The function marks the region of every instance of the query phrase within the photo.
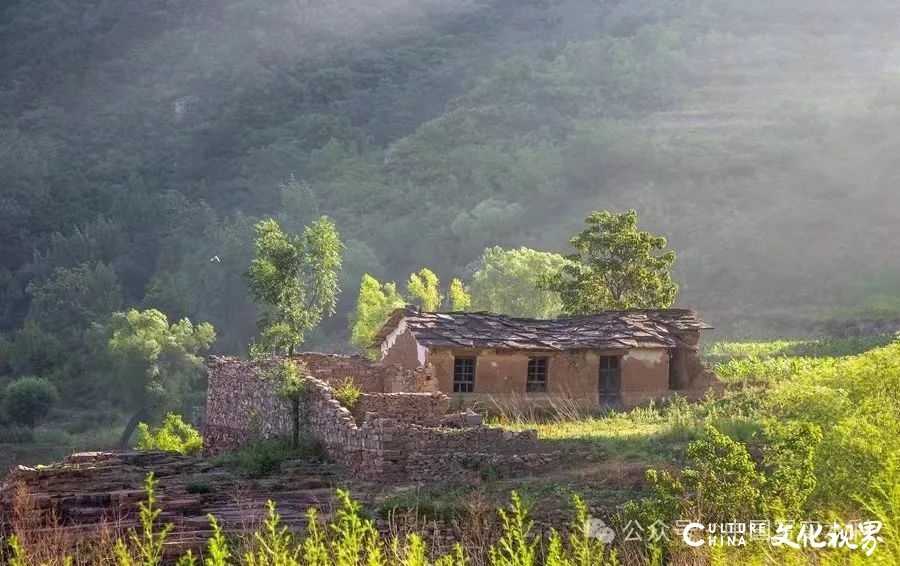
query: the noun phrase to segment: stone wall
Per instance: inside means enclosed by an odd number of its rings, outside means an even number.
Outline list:
[[[291,433],[291,412],[289,403],[277,395],[274,381],[264,375],[264,369],[274,367],[274,361],[253,362],[231,357],[211,357],[208,362],[208,382],[206,406],[203,425],[204,453],[215,454],[236,447],[252,436],[267,438]]]
[[[379,417],[395,419],[400,422],[415,423],[426,425],[437,425],[449,409],[451,401],[449,397],[439,392],[433,393],[384,393],[362,394],[352,412],[358,422],[363,422],[367,413],[376,413]]]
[[[365,392],[393,392],[397,391],[428,392],[437,389],[429,384],[433,382],[426,368],[419,367],[408,369],[389,363],[377,362],[360,355],[344,355],[307,352],[295,355],[295,359],[303,362],[311,375],[331,385],[339,385],[348,377],[352,377],[355,383]]]
[[[289,433],[291,428],[290,404],[277,395],[276,384],[265,375],[267,369],[274,369],[276,360],[249,361],[234,357],[213,357],[208,360],[208,383],[206,407],[202,423],[206,453],[213,454],[236,447],[251,437],[268,438]],[[426,422],[432,422],[436,412],[441,411],[443,402],[426,395],[421,399],[410,398],[404,404],[387,397],[383,399],[377,396],[394,391],[431,392],[436,390],[431,368],[416,368],[408,370],[397,366],[372,361],[364,357],[316,353],[303,353],[295,356],[295,360],[302,361],[312,376],[328,384],[339,385],[349,376],[363,391],[376,396],[363,400],[365,410],[380,412],[407,422],[413,419],[412,412],[421,411]]]
[[[553,461],[553,454],[539,454],[536,431],[515,432],[499,428],[475,427],[464,429],[451,429],[423,426],[369,412],[361,427],[351,413],[333,398],[333,390],[321,380],[308,377],[305,381],[308,393],[307,425],[311,434],[322,442],[330,458],[362,479],[381,482],[408,481],[472,482],[491,468],[500,473],[521,473],[548,465]],[[433,399],[436,406],[442,406],[450,400],[442,394],[396,394],[377,397],[382,400],[391,399],[392,411],[403,401],[415,403],[422,399]]]
[[[362,358],[303,353],[302,358],[313,377],[304,378],[305,397],[301,410],[301,423],[310,435],[319,440],[333,461],[356,476],[371,481],[428,481],[469,482],[475,480],[488,469],[517,473],[553,462],[551,455],[538,453],[539,444],[534,431],[514,432],[504,429],[479,426],[457,429],[443,428],[439,426],[450,405],[449,397],[440,392],[422,393],[398,393],[370,392],[362,394],[352,413],[335,399],[332,384],[340,384],[353,369],[367,389],[378,388],[379,376],[425,382],[426,372],[391,372]],[[291,430],[291,405],[278,396],[274,381],[265,376],[265,370],[274,368],[275,360],[251,362],[234,358],[210,358],[206,416],[204,425],[205,451],[208,455],[234,448],[250,438],[288,435]]]

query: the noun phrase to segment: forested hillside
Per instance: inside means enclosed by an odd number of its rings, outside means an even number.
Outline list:
[[[900,8],[894,0],[764,1],[415,0],[147,0],[142,2],[9,0],[0,13],[0,362],[8,375],[70,371],[93,326],[124,307],[157,308],[173,320],[210,321],[217,331],[216,351],[245,352],[256,326],[245,275],[252,255],[254,219],[272,215],[294,232],[323,213],[333,218],[346,245],[338,314],[310,337],[309,347],[347,348],[347,319],[363,273],[398,281],[424,265],[445,279],[470,277],[485,246],[563,250],[589,211],[637,209],[642,227],[668,237],[681,290],[677,303],[698,307],[715,325],[740,328],[742,317],[764,313],[882,315],[900,312],[900,51],[895,47]]]

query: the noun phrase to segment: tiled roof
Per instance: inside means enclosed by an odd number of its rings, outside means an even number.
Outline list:
[[[558,350],[612,348],[666,348],[675,346],[674,332],[713,328],[700,320],[696,312],[688,309],[668,309],[609,311],[594,315],[564,317],[550,320],[519,318],[482,312],[471,313],[457,312],[426,312],[407,307],[395,310],[387,323],[375,338],[375,347],[379,346],[403,320],[420,345],[428,347],[466,347],[529,350]]]

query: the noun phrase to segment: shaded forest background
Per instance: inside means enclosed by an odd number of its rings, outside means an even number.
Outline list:
[[[666,236],[677,253],[678,304],[698,308],[714,325],[732,333],[766,333],[771,320],[893,316],[900,312],[900,54],[896,41],[900,5],[890,0],[775,1],[403,0],[336,1],[290,0],[87,0],[76,2],[9,0],[0,18],[0,373],[74,376],[85,370],[92,327],[123,307],[157,308],[174,320],[210,321],[216,330],[215,352],[246,353],[257,317],[244,276],[253,253],[252,226],[257,217],[273,216],[294,232],[323,213],[335,219],[346,246],[338,312],[309,338],[308,348],[347,349],[348,319],[363,272],[398,282],[424,264],[447,280],[472,275],[484,247],[496,245],[563,251],[589,211],[637,209],[641,228]]]

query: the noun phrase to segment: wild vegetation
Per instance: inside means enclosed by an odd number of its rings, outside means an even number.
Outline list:
[[[340,228],[344,251],[335,316],[305,335],[305,348],[348,348],[348,323],[363,275],[403,283],[425,265],[444,282],[457,278],[472,292],[472,308],[502,308],[513,314],[552,314],[560,308],[550,296],[519,307],[501,295],[519,268],[508,264],[496,275],[494,249],[563,252],[589,210],[637,210],[644,229],[665,237],[679,256],[671,274],[681,288],[680,303],[697,307],[720,328],[771,333],[774,319],[793,319],[801,327],[824,316],[897,316],[900,281],[896,268],[898,212],[893,185],[898,111],[892,29],[898,6],[886,0],[816,2],[706,0],[677,8],[663,0],[635,3],[488,0],[410,3],[400,0],[331,3],[300,11],[292,0],[215,1],[155,0],[131,6],[110,0],[91,0],[70,5],[14,0],[0,8],[0,385],[30,375],[49,379],[62,397],[87,408],[124,403],[103,359],[104,339],[96,334],[114,312],[158,310],[172,321],[210,322],[217,331],[211,352],[247,353],[259,317],[244,274],[253,256],[254,225],[271,216],[291,235],[325,214]]]
[[[427,309],[485,309],[520,316],[552,316],[615,307],[690,305],[732,335],[770,335],[791,324],[802,334],[831,317],[877,324],[900,317],[900,199],[896,198],[900,120],[894,28],[900,9],[895,1],[707,0],[687,3],[520,0],[330,2],[299,6],[294,0],[88,0],[74,3],[11,0],[0,11],[0,464],[38,463],[74,450],[127,446],[140,426],[139,446],[195,452],[198,440],[185,423],[203,401],[202,355],[212,351],[263,356],[306,348],[365,349],[391,309],[409,302]],[[893,335],[857,339],[723,342],[708,349],[708,360],[729,386],[724,398],[652,405],[626,414],[586,415],[560,405],[562,419],[502,411],[498,419],[512,427],[537,427],[542,437],[648,474],[632,492],[614,494],[622,518],[667,519],[688,515],[771,514],[824,520],[880,518],[886,525],[877,560],[897,558],[898,343]],[[424,562],[424,537],[382,542],[346,496],[344,513],[333,530],[295,540],[271,519],[239,558],[250,564],[352,560],[351,555],[412,564]],[[516,499],[499,542],[461,551],[492,564],[582,563],[585,540],[570,536],[536,542],[523,534],[528,524]],[[298,430],[301,368],[278,366],[273,373],[296,415],[291,442],[251,447],[223,461],[253,478],[267,474],[286,458],[311,456],[317,450]],[[152,564],[158,555],[151,496],[144,508],[145,530],[110,546],[104,560]],[[841,554],[767,556],[713,549],[706,559],[857,561]],[[620,559],[682,561],[681,549],[660,545],[621,549]],[[34,562],[36,549],[12,540],[10,560]],[[225,561],[227,541],[217,533],[204,559]],[[486,469],[484,479],[515,488]],[[448,549],[447,565],[464,560]]]

